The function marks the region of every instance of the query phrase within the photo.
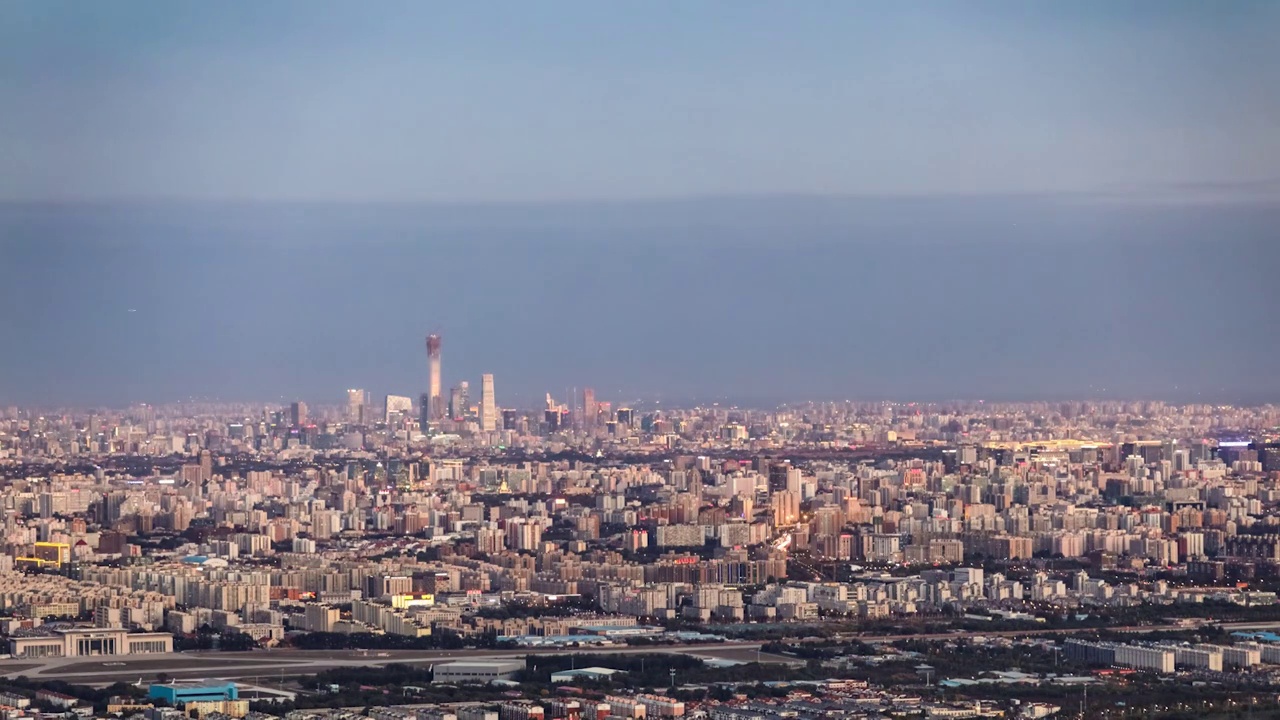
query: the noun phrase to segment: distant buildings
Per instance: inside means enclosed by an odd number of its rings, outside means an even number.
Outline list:
[[[497,428],[498,418],[496,402],[494,391],[494,377],[491,373],[482,375],[481,400],[479,418],[481,432],[494,432]]]
[[[300,401],[294,401],[290,407],[290,422],[293,427],[299,428],[307,424],[308,420],[308,412],[307,403]]]
[[[599,411],[596,399],[595,390],[592,388],[583,388],[583,428],[588,431],[594,430],[597,425]]]
[[[437,334],[429,334],[426,339],[426,345],[428,360],[429,379],[427,397],[427,411],[426,415],[432,422],[443,418],[445,408],[443,404],[441,368],[441,337]]]
[[[7,479],[1,505],[6,544],[0,556],[0,627],[18,658],[60,658],[169,652],[175,635],[210,628],[234,643],[271,645],[297,633],[369,633],[479,644],[497,638],[538,646],[604,645],[639,636],[688,641],[658,624],[676,620],[707,625],[755,621],[808,633],[814,623],[956,611],[973,620],[1045,621],[1048,617],[1118,615],[1135,606],[1209,602],[1273,606],[1277,597],[1247,583],[1280,572],[1280,470],[1270,469],[1275,438],[1256,429],[1280,426],[1280,409],[1140,403],[812,403],[763,409],[645,404],[613,410],[589,388],[533,408],[498,408],[492,374],[484,374],[476,407],[464,381],[452,390],[444,413],[438,375],[439,338],[428,342],[430,381],[413,418],[410,397],[389,394],[381,422],[361,388],[327,405],[189,404],[49,413],[16,408],[0,410],[0,467]],[[1076,643],[1070,652],[1090,662],[1163,671],[1165,667],[1244,668],[1280,657],[1271,647]],[[437,679],[493,681],[516,671],[498,663],[459,663],[437,668]],[[679,717],[679,708],[628,696],[612,715]],[[505,718],[538,717],[534,704],[508,703]],[[568,706],[549,705],[550,718],[571,717]],[[479,612],[509,604],[520,612]]]
[[[346,418],[347,422],[356,425],[362,425],[366,423],[365,414],[365,409],[368,401],[366,392],[362,389],[347,389],[347,405]]]
[[[469,382],[463,381],[458,385],[451,389],[449,405],[449,417],[455,420],[461,420],[469,413]]]
[[[1170,674],[1174,671],[1176,654],[1172,648],[1165,647],[1114,643],[1096,643],[1071,639],[1065,642],[1064,653],[1067,658],[1086,664],[1109,666],[1113,665]]]
[[[389,426],[395,424],[399,419],[410,416],[412,412],[412,401],[411,397],[392,395],[387,395],[385,399],[385,423]]]

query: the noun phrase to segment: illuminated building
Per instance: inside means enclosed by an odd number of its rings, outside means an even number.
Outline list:
[[[443,417],[444,413],[441,379],[441,338],[439,334],[429,334],[426,339],[429,370],[428,403],[427,417],[431,420],[437,420]]]
[[[354,424],[363,424],[366,401],[366,394],[364,390],[360,389],[347,389],[347,407],[346,416],[347,422]]]

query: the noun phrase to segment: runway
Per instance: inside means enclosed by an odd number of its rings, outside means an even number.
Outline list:
[[[24,675],[32,679],[55,679],[84,684],[107,684],[121,681],[150,683],[161,673],[175,679],[219,679],[290,678],[317,673],[330,668],[380,666],[394,663],[421,666],[470,659],[517,659],[529,656],[577,654],[650,654],[673,653],[749,661],[754,661],[759,654],[761,662],[792,662],[793,658],[759,653],[759,643],[725,643],[717,644],[681,646],[580,648],[523,648],[502,650],[410,651],[349,651],[260,650],[244,653],[202,652],[139,656],[112,656],[99,659],[75,658],[55,658],[43,661],[27,659],[0,661],[0,677]]]
[[[24,676],[34,679],[54,679],[83,684],[109,684],[116,681],[152,683],[160,672],[173,679],[215,679],[240,680],[260,678],[284,679],[313,674],[330,668],[382,666],[393,663],[423,666],[468,659],[518,659],[530,656],[612,654],[679,654],[744,662],[796,662],[795,658],[760,652],[761,642],[726,642],[710,644],[568,648],[521,648],[497,650],[413,651],[298,650],[290,649],[229,653],[209,651],[157,655],[0,660],[0,677]],[[840,640],[876,643],[907,639],[922,640],[944,640],[978,636],[993,637],[1024,637],[1066,635],[1096,632],[1091,628],[1073,628],[949,633],[882,635],[875,636],[841,635]],[[1187,628],[1176,625],[1151,625],[1107,628],[1115,632],[1143,633]]]

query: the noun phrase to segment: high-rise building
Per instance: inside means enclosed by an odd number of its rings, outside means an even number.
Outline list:
[[[532,519],[519,518],[508,521],[505,534],[508,547],[515,550],[536,550],[541,540],[543,527],[539,521]]]
[[[308,630],[314,632],[331,632],[340,618],[340,610],[336,607],[315,603],[307,606],[305,610],[304,621]]]
[[[493,374],[482,374],[481,401],[479,417],[481,431],[488,432],[496,430],[498,419],[494,389],[494,379]]]
[[[390,425],[398,421],[401,416],[411,413],[412,407],[412,401],[410,397],[391,395],[387,395],[385,399],[385,422]]]
[[[419,397],[419,426],[421,432],[426,433],[429,427],[431,419],[430,412],[431,406],[429,393],[422,393]]]
[[[594,429],[596,423],[598,411],[594,389],[589,387],[583,389],[583,427],[588,430]]]
[[[120,519],[123,514],[123,509],[127,500],[127,495],[121,491],[114,491],[103,495],[101,503],[101,515],[100,522],[107,524],[112,523]]]
[[[1280,471],[1280,442],[1270,442],[1262,445],[1259,449],[1259,459],[1262,464],[1262,469],[1266,472],[1273,472]]]
[[[307,406],[305,402],[299,401],[291,403],[290,414],[291,425],[295,427],[301,427],[307,423]]]
[[[199,462],[201,481],[207,481],[212,479],[212,472],[213,468],[212,461],[212,454],[208,449],[200,451],[198,458]]]
[[[800,496],[798,492],[784,491],[770,493],[770,502],[773,520],[775,527],[785,527],[793,525],[800,519]]]
[[[469,384],[466,380],[451,390],[449,413],[450,417],[456,420],[462,419],[467,415],[469,399]]]
[[[444,413],[441,380],[441,337],[437,334],[429,334],[426,339],[426,345],[429,368],[429,386],[428,390],[429,402],[428,417],[433,420],[437,420],[443,417]]]
[[[347,402],[346,419],[348,423],[360,425],[364,423],[364,415],[366,403],[366,392],[362,389],[347,389]]]
[[[783,461],[781,462],[776,462],[769,467],[768,476],[768,488],[770,492],[780,492],[789,490],[789,475],[793,469],[789,461]]]

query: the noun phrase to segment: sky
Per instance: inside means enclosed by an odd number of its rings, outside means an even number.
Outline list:
[[[911,399],[1144,397],[1251,402],[1280,399],[1280,288],[1280,2],[714,2],[423,2],[99,3],[11,0],[0,5],[0,405],[120,404],[198,398],[343,402],[347,386],[416,396],[425,384],[424,334],[442,332],[446,384],[495,373],[500,404],[528,407],[572,387],[594,386],[601,399],[725,400],[761,404],[815,398]]]
[[[219,3],[144,1],[11,0],[0,4],[0,158],[0,198],[69,199],[137,197],[474,201],[610,199],[768,193],[861,194],[1104,191],[1133,186],[1270,181],[1280,175],[1280,4],[1268,0],[1020,2],[662,1],[440,2],[388,0],[376,4],[314,0]]]

